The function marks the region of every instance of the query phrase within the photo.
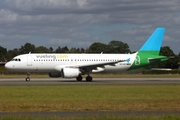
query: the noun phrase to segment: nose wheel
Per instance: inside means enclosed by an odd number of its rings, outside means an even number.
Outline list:
[[[27,77],[26,80],[28,83],[30,81],[30,77]]]
[[[31,73],[27,72],[27,76],[25,80],[28,82],[30,81],[30,74]]]

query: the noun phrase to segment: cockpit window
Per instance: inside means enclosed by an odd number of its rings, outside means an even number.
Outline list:
[[[21,61],[21,59],[15,58],[10,61]]]

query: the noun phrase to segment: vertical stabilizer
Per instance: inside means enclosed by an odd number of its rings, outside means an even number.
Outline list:
[[[145,43],[141,48],[139,51],[145,51],[152,52],[158,54],[159,54],[160,49],[162,44],[163,39],[165,30],[165,28],[157,28],[154,32],[148,39]]]
[[[166,56],[163,56],[159,55],[160,50],[162,43],[164,35],[165,29],[166,28],[157,28],[154,32],[148,39],[136,54],[136,57],[132,65],[128,70],[132,70],[133,69],[138,68],[152,64],[153,64],[164,61],[168,59]]]

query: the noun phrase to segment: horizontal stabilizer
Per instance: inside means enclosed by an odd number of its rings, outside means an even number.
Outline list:
[[[161,58],[148,58],[148,61],[151,62],[160,62],[161,60]]]
[[[168,60],[168,57],[164,56],[163,56],[159,58],[148,58],[148,61],[151,62],[159,62],[163,61]]]

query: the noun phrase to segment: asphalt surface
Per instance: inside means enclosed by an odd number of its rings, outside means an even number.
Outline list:
[[[27,82],[26,83],[25,79],[19,78],[15,78],[13,79],[0,79],[0,86],[9,86],[30,85],[70,85],[74,84],[87,85],[111,85],[109,84],[118,85],[124,85],[129,84],[136,85],[140,84],[144,85],[148,85],[152,84],[161,85],[168,84],[166,85],[175,84],[180,84],[180,78],[94,78],[92,82],[87,82],[84,80],[80,82],[76,81],[76,79],[71,79],[55,78],[43,78],[41,79],[31,78],[31,81]]]
[[[180,78],[94,78],[92,82],[87,82],[84,80],[81,82],[77,82],[76,79],[72,79],[54,78],[56,79],[50,78],[42,78],[44,79],[31,78],[31,81],[27,82],[26,83],[25,79],[17,78],[13,78],[15,79],[0,79],[0,86],[27,86],[32,85],[30,86],[41,85],[75,85],[73,84],[82,85],[179,85],[180,83]],[[1,117],[10,116],[22,116],[41,117],[55,117],[53,116],[62,117],[77,117],[96,116],[110,116],[108,115],[117,116],[156,116],[175,115],[180,115],[180,111],[82,111],[76,112],[70,111],[72,112],[0,112],[0,119]]]
[[[1,117],[12,116],[29,116],[37,118],[38,117],[56,117],[54,116],[59,117],[74,117],[72,118],[81,117],[87,117],[94,116],[98,117],[98,116],[100,117],[105,116],[105,117],[109,116],[116,117],[122,117],[135,116],[139,117],[146,116],[163,116],[176,115],[180,115],[180,112],[178,111],[82,111],[74,112],[70,111],[72,112],[0,112],[0,119]]]

